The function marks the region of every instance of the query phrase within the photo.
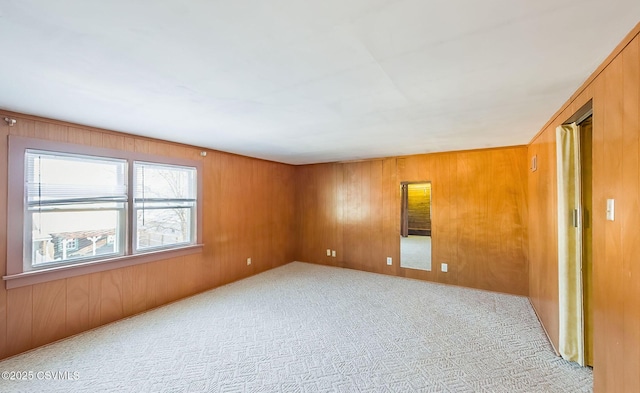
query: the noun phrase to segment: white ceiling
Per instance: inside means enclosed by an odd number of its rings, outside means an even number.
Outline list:
[[[278,161],[299,164],[499,146],[525,144],[640,20],[640,0],[315,0],[106,0],[0,0],[0,108]]]

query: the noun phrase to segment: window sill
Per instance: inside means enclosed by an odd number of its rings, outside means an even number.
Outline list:
[[[36,270],[10,275],[3,276],[3,279],[6,283],[6,289],[10,289],[30,285],[61,279],[131,266],[193,254],[202,252],[203,244],[197,244],[168,250],[162,250],[140,254],[130,255],[95,261]]]

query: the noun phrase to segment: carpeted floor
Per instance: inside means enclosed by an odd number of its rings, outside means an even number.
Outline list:
[[[432,269],[431,254],[431,236],[424,236],[410,235],[406,237],[400,237],[401,259],[400,265],[404,268],[410,268],[430,271]]]
[[[1,392],[362,392],[588,392],[592,390],[591,370],[567,362],[555,356],[526,298],[343,269],[296,262],[137,316],[108,325],[1,362],[0,371],[33,371],[32,381],[0,381]],[[47,371],[62,371],[75,380],[46,379]]]

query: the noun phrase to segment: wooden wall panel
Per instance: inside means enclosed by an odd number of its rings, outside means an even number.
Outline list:
[[[322,243],[329,233],[341,233],[343,256],[340,266],[368,271],[524,295],[528,294],[527,205],[526,147],[447,153],[298,167],[298,222],[300,233],[297,260],[316,263],[328,263],[321,256],[326,247]],[[400,185],[401,181],[431,181],[433,192],[433,270],[429,272],[399,267]],[[438,270],[441,262],[449,263],[449,273],[443,273]],[[336,204],[342,213],[340,219],[332,214]],[[329,180],[330,176],[340,179],[335,188]],[[386,260],[391,255],[395,264],[387,267]],[[497,184],[490,184],[493,178]]]
[[[623,386],[640,390],[640,331],[640,263],[638,257],[640,251],[640,120],[640,38],[636,37],[629,45],[622,55],[623,67],[623,109],[622,113],[623,145],[623,172],[621,196],[621,205],[623,209],[622,222],[622,248],[623,258],[622,262],[623,298],[623,350],[622,355],[623,361]]]
[[[33,286],[33,292],[32,345],[38,346],[61,339],[66,336],[66,282],[64,279],[38,284]]]
[[[251,232],[249,232],[253,215],[247,213],[247,209],[254,202],[251,196],[252,164],[250,159],[226,154],[222,159],[220,164],[222,172],[219,194],[219,203],[224,207],[220,212],[221,219],[224,236],[222,247],[222,283],[228,283],[248,276],[254,271],[254,266],[247,266],[246,261],[254,251],[250,241]]]
[[[145,264],[126,267],[123,271],[123,311],[125,316],[128,316],[139,313],[149,308],[147,305],[147,265]]]
[[[494,150],[490,152],[489,170],[487,182],[488,187],[487,228],[479,235],[486,240],[485,247],[488,251],[488,262],[486,268],[485,285],[492,285],[497,282],[501,283],[500,291],[511,293],[528,294],[528,213],[527,200],[528,190],[527,186],[526,149]],[[494,194],[494,189],[500,190],[499,199]]]
[[[638,259],[640,248],[640,103],[640,23],[587,81],[552,118],[529,146],[529,156],[538,155],[538,170],[529,174],[529,212],[530,291],[531,301],[554,345],[558,346],[557,222],[556,197],[555,128],[568,119],[591,98],[593,105],[593,216],[593,318],[594,392],[635,392],[640,391],[640,274]],[[606,199],[614,199],[616,203],[615,221],[606,221]]]
[[[436,209],[432,210],[432,230],[434,231],[432,241],[432,265],[436,275],[435,281],[443,283],[454,284],[458,282],[457,275],[457,267],[454,263],[447,272],[442,272],[440,268],[440,264],[458,260],[458,247],[457,243],[450,240],[456,238],[458,229],[456,225],[449,225],[457,221],[457,210],[456,195],[459,191],[452,180],[453,175],[457,172],[457,160],[455,155],[444,154],[440,154],[435,157],[434,168],[434,172],[438,175],[434,181],[438,189],[437,193],[434,193],[434,198],[437,198],[438,204]]]
[[[618,56],[603,73],[605,91],[603,98],[605,103],[604,112],[595,115],[603,115],[605,135],[604,153],[603,162],[594,162],[594,165],[603,165],[607,176],[603,179],[594,179],[594,187],[602,186],[605,191],[604,197],[617,199],[618,207],[618,220],[604,222],[605,257],[604,264],[608,266],[607,270],[599,269],[600,276],[595,279],[600,282],[596,294],[606,300],[608,317],[602,320],[599,326],[601,330],[595,333],[615,337],[623,337],[623,317],[622,268],[620,264],[622,260],[621,238],[622,234],[622,215],[627,213],[622,205],[621,195],[622,187],[621,181],[623,176],[622,165],[623,161],[622,96],[619,92],[623,91],[622,59]],[[622,374],[625,367],[616,367],[606,370],[606,391],[622,391]],[[622,351],[622,343],[620,339],[601,348],[599,356],[607,364],[615,363]],[[601,210],[596,207],[593,214],[598,214]]]
[[[456,175],[457,191],[455,195],[458,215],[456,225],[458,232],[457,240],[458,248],[458,259],[454,266],[458,272],[458,284],[469,287],[477,287],[485,289],[491,284],[482,273],[487,271],[489,262],[487,254],[489,250],[485,248],[488,236],[496,236],[487,231],[489,225],[488,212],[489,184],[488,186],[489,157],[480,152],[472,152],[458,156],[457,169]],[[434,200],[434,208],[438,205]]]
[[[268,183],[263,186],[267,191],[265,201],[265,212],[263,226],[266,230],[266,260],[264,264],[264,270],[283,265],[295,259],[296,239],[298,235],[296,231],[296,197],[295,176],[295,168],[291,166],[277,163],[268,163],[265,179]]]
[[[529,290],[531,302],[543,324],[554,347],[558,348],[559,323],[558,306],[557,204],[557,184],[555,142],[555,128],[550,127],[529,146],[529,160],[536,156],[537,164],[537,170],[530,173],[528,185],[529,205]]]
[[[296,254],[296,169],[292,166],[209,150],[206,157],[200,157],[202,149],[26,115],[1,111],[0,115],[14,117],[19,121],[13,128],[0,123],[0,149],[4,158],[7,154],[7,138],[9,134],[43,139],[197,160],[203,160],[203,241],[205,245],[202,253],[34,285],[9,290],[0,287],[0,359],[61,338],[81,332],[167,303],[292,261]],[[6,269],[6,215],[0,215],[0,271],[4,276]],[[7,160],[0,162],[0,181],[7,182]],[[0,193],[0,209],[6,211],[6,190]],[[247,266],[246,257],[253,257],[253,265]]]
[[[382,208],[381,212],[382,216],[382,228],[380,244],[383,251],[387,251],[384,257],[386,263],[386,257],[391,257],[393,265],[389,266],[384,263],[382,272],[391,275],[399,275],[400,271],[399,263],[400,259],[400,241],[399,237],[400,229],[400,220],[397,212],[400,211],[400,192],[399,183],[397,180],[397,162],[396,158],[385,158],[382,163]]]
[[[59,336],[62,325],[66,335],[75,334],[118,317],[140,312],[181,296],[245,277],[256,271],[297,259],[455,284],[530,295],[531,301],[554,345],[557,345],[558,329],[555,128],[589,100],[593,98],[594,116],[594,357],[595,391],[640,392],[640,380],[637,371],[640,360],[640,265],[637,260],[640,174],[640,136],[639,83],[640,56],[639,25],[583,86],[545,126],[528,147],[527,158],[521,148],[425,155],[358,162],[293,167],[212,151],[204,159],[205,199],[204,251],[201,255],[121,269],[119,273],[104,275],[99,273],[55,283],[0,291],[0,358],[23,351]],[[442,260],[449,263],[449,273],[408,271],[399,267],[399,182],[405,180],[432,180],[434,188],[434,269]],[[0,148],[6,157],[7,134],[199,159],[200,149],[7,112],[19,120],[15,128],[0,124]],[[55,318],[55,334],[44,336],[38,332],[51,311],[64,308],[64,318]],[[0,251],[3,273],[6,265],[6,217],[0,216]],[[616,222],[604,221],[605,198],[617,199]],[[538,170],[528,173],[528,186],[520,188],[524,170],[533,154],[538,157]],[[267,221],[268,228],[283,217],[268,242],[261,238]],[[258,255],[254,269],[246,266],[246,256]],[[6,162],[0,162],[0,181],[6,182]],[[180,287],[169,289],[174,273],[179,275]],[[325,257],[326,248],[337,249],[337,258]],[[6,192],[0,193],[0,209],[6,210]],[[483,182],[499,189],[499,196],[484,188]],[[528,263],[528,289],[521,281]],[[386,256],[394,257],[394,266],[386,267]],[[265,213],[254,206],[268,206],[273,212]],[[475,228],[463,227],[468,219],[477,224]],[[252,194],[264,198],[254,205]],[[461,189],[470,192],[466,198],[460,197]],[[528,213],[528,224],[518,221]],[[509,202],[504,207],[497,203],[503,198]],[[473,260],[471,250],[480,252]],[[44,293],[54,293],[52,301]]]
[[[0,215],[0,276],[6,275],[6,265],[7,257],[6,253],[7,239],[7,219],[6,208],[8,187],[0,189],[0,209],[4,209]],[[9,355],[7,347],[7,292],[3,284],[0,288],[0,359]],[[9,131],[9,127],[4,121],[0,121],[0,151],[7,152],[7,147]],[[8,180],[7,178],[8,174],[7,169],[8,164],[7,159],[0,159],[0,184],[7,184]]]
[[[100,273],[93,273],[88,275],[89,281],[89,327],[93,328],[97,327],[101,325],[101,304],[102,296],[101,292],[102,288],[102,277]]]
[[[312,165],[295,168],[296,187],[295,210],[298,232],[294,238],[297,244],[295,259],[321,264],[336,266],[344,259],[344,252],[340,249],[336,231],[336,218],[344,212],[338,210],[337,200],[338,196],[337,191],[336,164],[327,164],[323,165]],[[336,250],[337,254],[335,258],[326,254],[327,249]],[[314,206],[322,206],[322,209],[314,209]]]
[[[383,249],[384,242],[383,238],[384,234],[384,228],[383,221],[384,217],[383,200],[385,191],[383,187],[383,160],[370,161],[370,175],[371,181],[369,189],[369,211],[366,213],[369,218],[369,224],[368,239],[365,239],[365,244],[369,244],[368,253],[365,258],[372,263],[371,270],[377,273],[385,272],[386,258],[390,251]]]
[[[607,268],[601,263],[597,263],[606,259],[605,242],[598,240],[604,238],[606,221],[602,206],[606,206],[606,191],[601,185],[597,187],[597,179],[604,179],[607,170],[603,164],[604,158],[605,135],[604,130],[604,113],[605,103],[603,99],[604,93],[604,78],[599,78],[593,82],[593,144],[592,158],[593,166],[593,218],[592,223],[593,247],[592,251],[593,263],[592,267],[593,277],[593,362],[594,366],[606,363],[605,358],[600,356],[606,353],[606,341],[599,338],[601,332],[605,331],[603,324],[606,318],[606,296],[605,286],[596,284],[601,273],[606,275],[606,271],[599,271]],[[602,391],[606,379],[594,374],[594,391]]]
[[[7,291],[7,318],[6,322],[7,326],[6,353],[10,356],[25,351],[34,347],[33,342],[32,326],[33,318],[33,291],[30,285],[25,287],[17,288]]]
[[[211,154],[210,151],[203,164],[204,168],[203,180],[204,184],[203,193],[205,196],[202,206],[205,213],[206,225],[203,225],[203,242],[207,245],[204,249],[202,255],[204,272],[201,271],[197,274],[203,274],[206,280],[207,287],[214,287],[222,284],[222,267],[223,249],[225,237],[225,231],[218,230],[223,227],[221,212],[223,210],[220,185],[222,171],[221,170],[221,162],[222,154]]]
[[[89,276],[78,276],[66,279],[66,308],[65,312],[66,320],[66,334],[67,336],[76,334],[89,329]]]
[[[368,227],[365,223],[361,222],[360,212],[362,208],[361,186],[361,182],[368,184],[369,178],[364,178],[363,163],[348,163],[342,165],[343,177],[342,182],[339,186],[344,191],[344,199],[342,205],[344,225],[343,226],[343,244],[344,248],[342,262],[343,260],[343,266],[351,268],[365,267],[362,257],[362,242],[358,239],[362,232],[367,231]],[[311,206],[311,209],[324,208],[321,206]]]
[[[123,302],[123,286],[122,269],[116,269],[103,272],[100,273],[101,284],[100,323],[104,324],[115,321],[124,317]]]

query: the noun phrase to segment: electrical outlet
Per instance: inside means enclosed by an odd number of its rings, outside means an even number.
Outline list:
[[[331,250],[329,249],[326,250],[326,255],[330,257],[331,255]]]
[[[252,262],[251,258],[247,258],[247,265],[251,265]]]
[[[446,263],[441,263],[441,271],[444,272],[448,272],[448,264]]]
[[[336,251],[334,250],[331,251],[331,255],[334,259],[336,256]]]
[[[391,267],[392,263],[392,257],[387,257],[387,265],[390,265]]]

